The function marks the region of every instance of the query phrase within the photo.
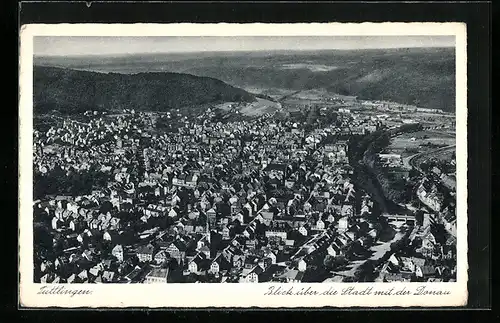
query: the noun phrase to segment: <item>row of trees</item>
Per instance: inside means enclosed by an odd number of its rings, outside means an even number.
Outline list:
[[[376,200],[385,211],[396,208],[396,203],[405,202],[411,197],[412,187],[412,183],[405,180],[397,176],[390,176],[387,170],[377,164],[377,154],[390,144],[390,137],[400,133],[417,131],[422,127],[418,124],[403,125],[395,129],[387,130],[381,129],[361,138],[354,138],[350,143],[349,156],[357,178],[362,186],[373,195]]]
[[[86,172],[81,173],[72,171],[68,172],[57,167],[52,171],[45,175],[37,173],[34,174],[34,199],[40,199],[47,195],[57,194],[74,196],[81,195],[90,194],[94,183],[99,180],[94,173]]]

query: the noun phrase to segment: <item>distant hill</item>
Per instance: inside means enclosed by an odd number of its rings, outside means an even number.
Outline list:
[[[132,74],[102,73],[83,71],[54,67],[34,66],[34,111],[39,113],[54,110],[66,113],[76,113],[92,109],[96,110],[131,109],[153,111],[166,111],[171,109],[195,107],[202,104],[232,101],[241,102],[255,102],[255,97],[244,90],[234,87],[214,78],[196,76],[187,74],[160,72],[152,72]]]
[[[371,50],[345,51],[276,56],[247,58],[246,64],[236,62],[235,58],[207,58],[206,66],[192,63],[190,68],[182,69],[187,73],[215,77],[238,87],[269,87],[296,90],[325,89],[333,93],[356,96],[361,99],[376,100],[384,100],[416,105],[426,108],[435,108],[451,112],[455,112],[455,56],[453,48],[431,49]]]

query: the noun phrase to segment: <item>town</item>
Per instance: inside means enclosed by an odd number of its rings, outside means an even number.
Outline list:
[[[304,104],[282,103],[280,110],[250,117],[238,113],[241,103],[234,103],[231,109],[208,108],[196,116],[181,111],[153,112],[129,110],[93,111],[67,116],[49,113],[35,120],[33,156],[34,178],[34,280],[40,283],[154,283],[375,282],[413,281],[420,282],[447,282],[456,280],[456,240],[454,134],[454,115],[435,110],[404,106],[392,103],[335,97]]]

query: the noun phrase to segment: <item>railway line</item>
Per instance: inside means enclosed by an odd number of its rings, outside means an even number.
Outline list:
[[[450,150],[456,149],[456,145],[454,144],[455,145],[451,145],[444,147],[443,147],[430,151],[419,153],[408,157],[403,160],[403,162],[406,167],[410,167],[413,168],[422,173],[422,171],[419,166],[417,162],[419,159],[433,155],[438,155],[443,153],[447,153]]]

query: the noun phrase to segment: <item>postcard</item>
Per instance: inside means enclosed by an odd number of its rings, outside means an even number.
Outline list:
[[[19,179],[19,303],[21,307],[92,308],[271,308],[459,306],[467,305],[467,112],[466,29],[463,23],[399,23],[183,24],[35,24],[22,26],[20,36]]]

